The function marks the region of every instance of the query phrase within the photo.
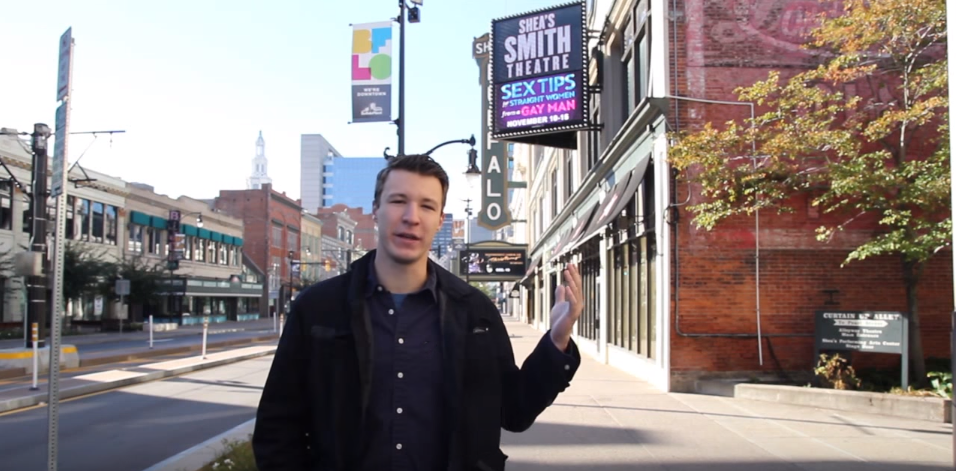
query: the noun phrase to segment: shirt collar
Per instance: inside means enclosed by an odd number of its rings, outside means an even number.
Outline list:
[[[374,264],[373,258],[369,267],[365,292],[365,296],[370,297],[376,293],[380,287],[382,292],[387,292],[384,286],[381,286],[378,280]],[[436,303],[438,301],[437,284],[437,276],[430,263],[428,264],[426,281],[422,289],[417,292],[407,294],[416,294],[426,290],[431,293],[433,299]]]

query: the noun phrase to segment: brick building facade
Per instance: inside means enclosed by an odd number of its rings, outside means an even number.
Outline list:
[[[775,377],[809,373],[813,365],[814,313],[819,310],[907,310],[899,258],[873,258],[840,267],[852,247],[874,230],[874,221],[861,221],[827,244],[816,240],[815,229],[827,218],[807,203],[787,216],[764,210],[759,216],[730,219],[709,232],[695,228],[688,206],[700,201],[696,190],[675,177],[668,162],[668,133],[750,116],[750,104],[739,103],[733,89],[765,79],[770,69],[793,73],[818,64],[821,59],[801,46],[818,12],[839,12],[840,2],[701,0],[596,0],[589,3],[590,109],[596,129],[579,133],[577,150],[559,150],[516,144],[514,166],[526,169],[530,179],[524,197],[527,223],[523,225],[529,244],[529,275],[521,283],[517,315],[544,330],[550,325],[549,310],[564,262],[576,262],[582,269],[586,307],[574,336],[585,353],[637,375],[664,390],[689,391],[700,377]],[[948,357],[949,313],[952,309],[952,254],[947,250],[936,255],[923,274],[919,295],[924,349],[927,357]],[[854,363],[861,366],[898,366],[899,356],[855,353]],[[860,93],[851,86],[845,92]]]
[[[267,275],[268,280],[264,288],[261,306],[269,306],[269,313],[286,313],[286,305],[293,295],[289,288],[292,273],[290,259],[300,259],[300,240],[302,209],[299,202],[273,189],[271,184],[264,184],[261,189],[235,190],[221,190],[214,202],[214,207],[222,212],[243,220],[244,232],[244,251]]]

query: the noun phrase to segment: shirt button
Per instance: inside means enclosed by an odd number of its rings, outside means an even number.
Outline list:
[[[378,286],[377,289],[379,292],[383,291],[383,287],[382,286]]]
[[[401,408],[397,408],[397,412],[398,414],[402,414],[403,413],[403,409]]]
[[[401,379],[404,376],[402,372],[398,372],[400,373],[397,373],[397,377]]]
[[[400,444],[396,444],[396,448],[397,450],[401,450],[402,448],[402,444],[398,443]]]
[[[389,309],[388,312],[389,315],[393,315],[394,314],[394,310],[393,309]]]
[[[564,367],[565,371],[569,371],[570,369],[570,365],[565,365]]]
[[[399,344],[404,344],[404,340],[403,338],[399,338],[398,341]]]

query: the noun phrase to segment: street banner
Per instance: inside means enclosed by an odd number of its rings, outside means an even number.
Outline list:
[[[353,34],[351,59],[352,95],[352,123],[383,122],[391,121],[392,42],[392,21],[360,24],[353,25]]]

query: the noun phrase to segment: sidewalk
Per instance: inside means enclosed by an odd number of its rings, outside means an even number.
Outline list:
[[[527,432],[517,434],[502,432],[502,449],[508,456],[507,471],[872,471],[906,470],[910,471],[953,470],[952,429],[950,425],[888,417],[768,403],[715,396],[663,393],[623,372],[585,357],[569,389],[560,395]],[[244,440],[254,427],[252,420],[151,467],[148,471],[193,471],[212,459],[222,448],[222,438]],[[505,317],[519,366],[544,333]]]
[[[678,471],[875,470],[953,470],[952,426],[944,424],[703,395],[663,393],[621,371],[585,357],[569,389],[560,395],[528,431],[518,434],[503,432],[502,449],[508,456],[507,471],[581,470],[613,471],[656,470]],[[544,333],[505,317],[517,360],[527,356]]]
[[[116,332],[106,332],[63,336],[61,342],[65,344],[76,345],[88,345],[121,341],[140,340],[147,340],[149,336],[148,331],[127,331],[122,333]],[[209,324],[209,334],[245,331],[264,330],[270,330],[274,327],[272,317],[253,321],[246,321],[242,322],[230,321],[223,323]],[[154,332],[153,339],[162,339],[193,335],[200,335],[202,331],[202,325],[196,325],[182,326],[174,330]],[[0,340],[0,350],[5,349],[21,348],[24,344],[23,339]]]

